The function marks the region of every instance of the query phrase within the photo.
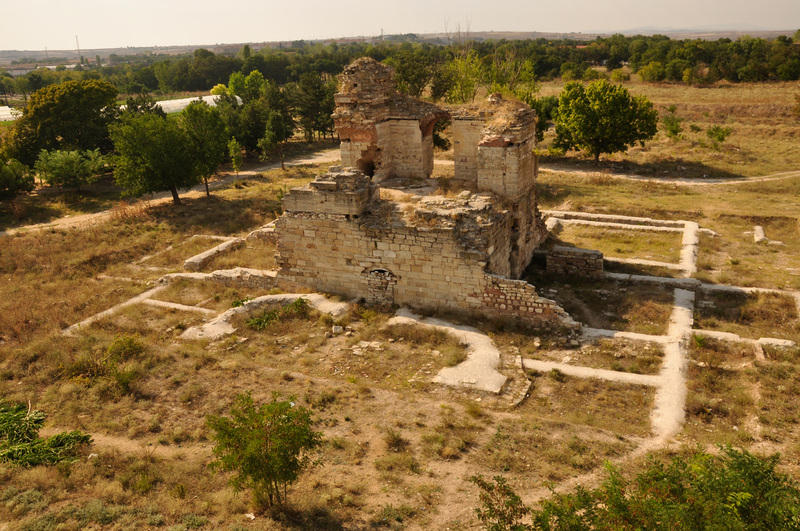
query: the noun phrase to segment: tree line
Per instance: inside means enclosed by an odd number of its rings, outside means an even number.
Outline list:
[[[468,57],[469,63],[454,66],[467,69],[490,84],[497,66],[510,57],[524,59],[531,74],[540,80],[564,76],[568,80],[596,78],[598,66],[612,73],[625,65],[648,82],[674,82],[690,84],[710,84],[722,80],[733,82],[793,81],[800,79],[800,29],[792,36],[780,36],[772,40],[744,36],[734,40],[672,39],[663,35],[598,37],[591,41],[537,39],[533,40],[460,41],[444,44],[421,42],[334,43],[330,44],[297,42],[282,48],[265,47],[255,52],[247,45],[235,55],[217,54],[203,48],[184,56],[169,56],[154,54],[123,56],[112,54],[104,64],[99,57],[70,71],[63,67],[59,70],[39,69],[16,78],[0,70],[0,99],[15,94],[27,95],[45,86],[65,81],[96,79],[109,81],[122,94],[137,94],[143,90],[161,93],[210,90],[214,85],[225,83],[235,71],[246,76],[257,70],[267,80],[280,86],[290,82],[299,83],[304,74],[315,73],[328,80],[356,58],[366,56],[393,64],[402,80],[401,88],[414,92],[423,78],[436,82],[437,93],[441,96],[464,88],[448,82],[448,71],[454,68],[453,63]]]
[[[214,108],[200,100],[193,102],[180,113],[167,116],[151,95],[144,93],[128,98],[123,109],[116,105],[118,94],[116,87],[105,80],[74,80],[43,87],[30,95],[22,116],[0,138],[0,199],[10,200],[35,188],[34,174],[52,187],[77,189],[92,182],[112,168],[117,182],[131,196],[170,190],[175,203],[181,202],[177,191],[204,181],[208,195],[208,180],[227,157],[238,170],[243,154],[265,159],[276,153],[283,163],[283,145],[298,129],[309,142],[332,133],[335,84],[332,80],[325,81],[316,73],[304,74],[298,83],[290,83],[280,87],[264,78],[257,70],[246,76],[234,71],[225,84],[216,84],[217,104]]]

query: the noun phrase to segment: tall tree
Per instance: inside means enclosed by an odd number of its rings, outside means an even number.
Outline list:
[[[309,142],[313,141],[315,132],[323,133],[328,131],[332,123],[331,118],[334,109],[333,94],[336,88],[332,84],[324,82],[318,74],[314,72],[301,74],[299,82],[290,86],[290,96],[306,141]]]
[[[231,160],[232,167],[238,177],[239,172],[241,169],[243,161],[242,148],[241,144],[234,137],[227,143],[228,154]]]
[[[91,80],[71,81],[45,87],[32,94],[21,118],[15,122],[12,143],[12,152],[18,160],[29,166],[33,165],[41,149],[93,150],[98,148],[104,152],[111,148],[108,130],[117,113],[116,101],[117,89],[107,81]]]
[[[292,131],[291,127],[287,124],[283,116],[279,113],[275,111],[270,111],[268,118],[264,135],[258,144],[262,151],[262,157],[267,157],[270,152],[277,150],[281,163],[281,169],[285,170],[283,149],[285,141],[291,137]]]
[[[122,112],[127,113],[139,114],[148,113],[157,115],[165,119],[167,115],[152,95],[143,90],[135,96],[131,96],[127,98],[125,108]]]
[[[594,157],[595,165],[599,164],[599,158],[602,153],[612,153],[625,150],[637,143],[641,143],[654,137],[657,131],[658,113],[648,99],[642,95],[632,96],[625,87],[602,80],[592,82],[586,87],[579,81],[568,82],[560,94],[558,109],[555,114],[556,128],[556,145],[564,149],[583,149]]]
[[[227,145],[227,135],[225,125],[218,110],[210,106],[202,100],[198,100],[189,104],[182,112],[180,116],[180,125],[188,137],[190,154],[196,168],[196,172],[204,180],[207,196],[210,196],[208,184],[208,179],[222,162],[224,158]]]
[[[192,157],[189,138],[173,119],[164,119],[152,114],[125,115],[111,129],[111,135],[117,154],[115,158],[115,176],[117,183],[131,195],[139,195],[170,190],[175,204],[180,204],[178,189],[188,188],[199,183],[200,177]]]

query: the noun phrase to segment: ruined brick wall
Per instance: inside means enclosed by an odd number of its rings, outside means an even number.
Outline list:
[[[560,246],[555,246],[547,251],[546,260],[546,271],[553,274],[572,275],[581,276],[596,277],[602,275],[603,269],[603,254],[599,251],[579,248]]]
[[[489,194],[470,195],[467,191],[456,199],[429,195],[413,205],[381,200],[376,187],[366,176],[357,171],[332,167],[330,171],[305,187],[293,189],[284,198],[284,215],[276,221],[279,274],[278,285],[285,290],[309,289],[363,299],[375,305],[396,304],[414,308],[441,309],[490,314],[498,313],[540,325],[560,325],[564,315],[552,302],[539,297],[532,285],[503,278],[511,273],[512,237],[515,221],[513,212],[501,208]]]
[[[339,77],[340,92],[334,96],[336,107],[333,117],[335,126],[341,140],[341,157],[344,166],[357,168],[378,181],[390,177],[427,178],[433,171],[433,149],[432,130],[436,121],[450,117],[447,112],[432,104],[418,101],[398,93],[394,87],[394,69],[365,57],[357,60],[347,66]]]
[[[484,271],[487,256],[464,248],[454,237],[453,231],[409,226],[387,229],[371,228],[360,220],[347,219],[346,215],[301,213],[287,213],[278,220],[277,227],[282,236],[278,244],[278,285],[288,291],[307,289],[338,294],[351,298],[362,298],[374,304],[396,304],[413,308],[442,309],[514,318],[539,326],[562,326],[567,316],[554,302],[539,296],[534,287],[522,281],[511,280]]]
[[[535,287],[522,280],[514,280],[493,275],[486,275],[487,282],[483,294],[484,313],[496,317],[500,316],[522,320],[536,326],[546,322],[561,326],[572,326],[571,318],[555,301],[540,297],[536,292]]]

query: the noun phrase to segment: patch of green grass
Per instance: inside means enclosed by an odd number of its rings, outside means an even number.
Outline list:
[[[628,258],[642,259],[672,263],[678,263],[680,256],[682,233],[645,231],[607,228],[574,224],[566,224],[563,230],[558,236],[560,241],[582,248],[597,250],[603,252],[605,257]]]

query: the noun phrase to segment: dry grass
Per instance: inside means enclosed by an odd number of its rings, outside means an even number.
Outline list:
[[[213,238],[196,235],[182,241],[173,243],[167,239],[168,247],[146,259],[140,263],[145,267],[149,267],[162,268],[166,270],[182,270],[184,261],[223,242]]]
[[[221,253],[217,255],[204,265],[202,271],[210,271],[228,269],[237,267],[241,267],[264,270],[273,270],[278,267],[275,261],[276,245],[267,241],[262,239],[255,238],[247,241],[244,246],[227,253]]]
[[[609,280],[570,278],[556,278],[530,269],[528,280],[536,287],[543,296],[553,299],[577,320],[591,327],[634,332],[655,335],[662,335],[666,333],[673,302],[672,292],[653,285],[617,282]]]
[[[796,299],[788,296],[772,293],[755,293],[751,294],[709,291],[701,294],[695,306],[695,328],[735,333],[742,337],[757,339],[763,337],[770,337],[800,341],[800,320],[798,316]]]
[[[800,131],[800,125],[792,113],[797,83],[720,84],[712,88],[698,88],[666,84],[659,85],[631,82],[624,85],[634,94],[644,94],[660,111],[673,104],[677,107],[676,115],[683,117],[684,138],[678,141],[672,140],[662,131],[643,148],[636,146],[623,153],[603,157],[602,168],[638,174],[681,178],[712,177],[761,176],[786,171],[795,171],[800,161],[800,146],[797,141]],[[715,125],[730,127],[733,133],[719,148],[715,147],[706,135],[706,129]],[[552,162],[574,167],[591,167],[592,162],[580,154],[571,154],[566,157],[554,157]],[[557,94],[563,85],[559,82],[545,82],[542,88],[542,95]],[[554,135],[552,131],[547,134],[540,149],[546,151]],[[693,125],[701,131],[690,130]]]
[[[545,361],[562,362],[569,358],[569,363],[575,365],[640,374],[657,374],[661,368],[661,364],[664,353],[661,346],[644,342],[616,339],[601,339],[593,343],[577,349],[566,350],[538,349],[528,353],[526,357]]]
[[[576,378],[555,371],[551,373],[532,373],[534,386],[530,399],[521,406],[521,412],[541,418],[554,418],[577,425],[582,425],[604,430],[620,436],[647,436],[650,432],[650,423],[649,412],[652,406],[654,390],[648,387],[622,384],[591,379]]]
[[[702,443],[711,443],[743,445],[753,441],[759,429],[752,422],[756,413],[754,369],[748,367],[754,360],[753,346],[746,344],[738,345],[709,338],[695,337],[691,344],[690,354],[694,362],[688,372],[688,391],[686,407],[687,419],[685,436]]]
[[[718,236],[701,235],[697,277],[703,280],[726,284],[791,289],[800,289],[800,232],[798,226],[800,207],[794,199],[800,194],[800,176],[781,180],[728,185],[692,186],[620,180],[614,187],[593,186],[581,175],[542,172],[538,184],[540,208],[570,210],[649,217],[663,219],[696,221],[702,227],[714,230]],[[763,226],[768,238],[782,241],[785,246],[754,244],[753,235],[744,233],[753,230],[754,224]]]
[[[563,421],[526,417],[514,418],[499,422],[493,434],[480,454],[476,455],[476,461],[493,474],[510,474],[523,479],[526,484],[540,485],[548,481],[556,481],[595,469],[605,461],[624,454],[633,447],[631,443],[600,430],[585,429]]]

